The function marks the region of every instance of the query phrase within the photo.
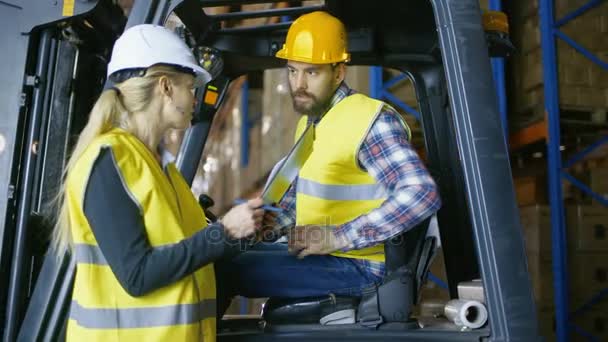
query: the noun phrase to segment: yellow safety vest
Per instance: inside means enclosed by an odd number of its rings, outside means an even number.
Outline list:
[[[138,206],[144,221],[149,242],[154,247],[172,244],[189,237],[206,226],[205,216],[189,187],[173,164],[167,165],[165,174],[151,152],[134,136],[120,129],[114,129],[94,140],[79,159],[66,182],[66,190],[72,234],[75,245],[76,273],[67,332],[67,341],[216,341],[216,291],[213,264],[207,265],[178,281],[140,297],[132,297],[120,285],[101,252],[83,211],[84,193],[92,167],[102,147],[108,147],[112,149],[115,164],[121,175],[125,188]]]
[[[350,221],[379,207],[386,199],[388,195],[384,188],[367,172],[361,169],[357,158],[359,150],[374,121],[381,111],[384,103],[361,94],[354,94],[343,99],[328,111],[315,128],[315,138],[312,152],[300,171],[296,191],[296,225],[339,225]],[[385,262],[383,243],[374,246],[357,250],[331,253],[335,256]],[[299,122],[296,132],[296,142],[307,126],[308,119],[305,115]],[[409,138],[409,127],[402,121]]]

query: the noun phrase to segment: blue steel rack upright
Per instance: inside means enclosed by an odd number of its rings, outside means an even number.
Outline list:
[[[549,185],[549,196],[551,211],[552,241],[552,267],[554,279],[555,305],[555,323],[558,342],[568,341],[570,329],[590,339],[595,339],[589,333],[569,321],[569,316],[567,264],[567,254],[565,216],[561,184],[563,177],[604,205],[608,206],[608,201],[595,193],[588,187],[567,173],[564,169],[579,161],[587,154],[602,144],[608,141],[608,136],[602,138],[577,154],[564,164],[561,159],[560,144],[560,117],[558,79],[557,74],[556,37],[561,39],[584,56],[604,69],[608,71],[608,64],[600,59],[560,30],[562,26],[581,15],[599,5],[606,0],[591,0],[578,9],[558,20],[554,17],[554,0],[541,0],[539,6],[545,106],[548,123],[548,138],[547,145]],[[571,316],[575,316],[585,311],[608,294],[608,289],[604,289],[580,308],[572,312]]]
[[[500,115],[504,133],[505,133],[505,138],[508,137],[508,128],[507,113],[508,113],[505,74],[505,63],[504,58],[491,58],[493,76],[496,88]],[[494,11],[502,11],[502,0],[489,0],[489,10]]]

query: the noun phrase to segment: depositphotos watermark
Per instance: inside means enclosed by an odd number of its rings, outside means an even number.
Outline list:
[[[336,226],[326,225],[312,225],[300,226],[278,229],[273,225],[262,226],[254,235],[239,239],[231,237],[223,229],[211,229],[208,231],[207,240],[211,244],[224,244],[231,249],[237,249],[242,252],[251,249],[254,245],[264,242],[271,243],[276,241],[285,236],[289,244],[296,243],[301,246],[313,245],[323,243],[328,241]],[[367,240],[378,240],[378,244],[403,245],[405,241],[404,234],[399,234],[393,237],[381,237],[373,227],[364,227],[359,233],[360,236],[365,236]]]

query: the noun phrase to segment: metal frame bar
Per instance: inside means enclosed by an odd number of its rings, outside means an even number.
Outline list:
[[[22,290],[25,285],[26,260],[26,239],[31,207],[31,195],[34,189],[34,176],[38,162],[38,156],[32,152],[31,148],[38,139],[41,125],[44,104],[46,100],[48,70],[52,67],[50,64],[56,51],[56,43],[53,39],[51,29],[47,29],[41,33],[35,76],[42,78],[41,82],[34,90],[31,114],[28,120],[27,137],[24,149],[28,151],[24,156],[21,166],[23,170],[23,178],[20,185],[20,195],[18,205],[17,220],[12,257],[13,265],[10,271],[6,309],[6,329],[4,333],[4,340],[11,341],[15,339],[21,319],[21,313],[25,311],[22,305],[25,294]]]
[[[447,290],[449,289],[447,283],[446,283],[442,280],[436,276],[429,272],[428,277],[428,279],[432,281],[436,284],[441,288]]]
[[[405,74],[401,74],[385,82],[384,83],[383,88],[387,90],[391,88],[398,83],[402,81],[407,79],[407,77]]]
[[[571,46],[577,51],[604,69],[608,71],[608,63],[601,60],[571,38],[559,30],[560,27],[600,4],[604,0],[592,0],[557,21],[554,15],[554,0],[540,0],[539,12],[541,27],[541,39],[545,101],[548,124],[548,140],[547,149],[548,155],[549,191],[551,211],[552,247],[553,265],[557,340],[561,342],[568,341],[569,329],[590,339],[596,339],[578,326],[568,322],[569,317],[568,312],[569,305],[568,300],[567,253],[565,226],[565,213],[561,185],[562,179],[566,179],[604,205],[608,206],[608,201],[592,191],[589,187],[563,170],[582,160],[584,156],[608,141],[608,136],[603,138],[582,150],[564,164],[561,159],[560,144],[560,132],[559,87],[557,72],[556,38],[560,38]],[[572,316],[580,314],[608,294],[608,290],[603,290],[574,312]]]
[[[561,160],[560,143],[559,100],[556,52],[556,46],[554,34],[555,23],[554,18],[554,2],[550,0],[540,0],[539,8],[540,12],[541,46],[543,51],[542,56],[545,99],[545,105],[548,121],[548,142],[547,147],[548,157],[549,191],[551,211],[552,239],[552,268],[554,280],[556,333],[558,342],[567,341],[569,329],[567,324],[568,318],[568,285],[566,251],[565,220],[564,206],[562,200],[561,177]]]
[[[600,203],[605,206],[608,206],[608,200],[604,199],[603,197],[596,193],[590,188],[582,182],[575,178],[571,175],[565,172],[562,172],[562,176],[566,179],[571,183],[577,187],[582,191],[591,196]]]
[[[598,339],[591,334],[586,331],[577,325],[572,323],[571,322],[570,326],[573,331],[584,337],[589,341],[594,342],[599,342],[599,339]]]
[[[565,16],[561,19],[557,21],[556,20],[555,27],[560,27],[564,25],[588,11],[601,4],[603,0],[590,0],[588,3],[582,6],[578,9]]]
[[[382,75],[382,68],[377,66],[372,66],[374,67],[370,67],[370,95],[373,98],[380,99],[382,95],[383,84]]]
[[[588,301],[582,305],[570,314],[572,318],[577,316],[588,310],[594,305],[598,303],[603,299],[608,296],[608,288],[605,288],[595,295]]]
[[[240,161],[241,168],[246,168],[249,163],[249,142],[250,138],[249,101],[249,87],[248,80],[245,80],[242,85],[241,90],[241,142]]]
[[[576,154],[572,157],[564,164],[564,168],[569,168],[583,159],[586,155],[590,153],[597,148],[603,145],[604,144],[608,143],[608,136],[605,136]]]
[[[492,70],[497,93],[500,116],[506,140],[509,136],[508,117],[508,106],[506,89],[505,68],[505,58],[491,58]],[[490,0],[489,5],[489,9],[495,11],[502,11],[502,0]]]
[[[382,67],[376,66],[372,66],[370,69],[370,97],[380,100],[387,100],[403,110],[407,113],[414,116],[418,120],[420,120],[420,113],[416,110],[405,103],[391,93],[390,88],[408,77],[405,75],[399,75],[385,82],[383,80]]]
[[[420,113],[416,110],[408,105],[404,102],[388,91],[383,89],[382,93],[382,97],[391,102],[398,107],[399,107],[408,113],[414,116],[418,120],[420,120]]]
[[[600,59],[581,45],[577,43],[571,38],[564,33],[555,28],[554,33],[557,37],[561,39],[570,45],[580,53],[587,58],[605,70],[608,70],[608,64]]]
[[[219,33],[228,34],[256,33],[265,32],[271,32],[277,30],[287,30],[291,26],[292,22],[279,22],[281,23],[269,24],[265,25],[244,27],[228,28],[218,30]]]
[[[240,5],[247,4],[270,3],[281,2],[285,0],[237,0],[239,1],[231,0],[199,0],[201,7],[209,7],[228,6],[236,4]]]
[[[234,12],[222,14],[213,15],[209,15],[210,19],[218,21],[233,20],[237,20],[255,18],[274,17],[293,16],[297,16],[308,13],[324,9],[326,7],[323,5],[314,5],[316,6],[300,7],[276,8],[265,10],[254,11],[244,12]]]

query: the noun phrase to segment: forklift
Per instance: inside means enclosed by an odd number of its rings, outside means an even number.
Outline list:
[[[437,215],[444,255],[450,298],[458,298],[458,284],[480,278],[489,322],[479,329],[464,329],[447,321],[426,322],[411,317],[412,306],[416,304],[433,256],[435,241],[426,235],[428,221],[385,244],[387,273],[384,282],[367,298],[358,298],[359,303],[374,302],[371,307],[359,304],[359,311],[372,310],[378,320],[331,326],[297,323],[297,311],[283,317],[282,310],[311,299],[266,305],[263,317],[221,321],[218,341],[332,341],[345,338],[354,341],[541,341],[512,181],[508,150],[498,110],[489,57],[505,57],[513,51],[504,22],[484,28],[478,0],[387,0],[367,1],[325,0],[321,6],[291,1],[289,7],[257,11],[235,11],[225,14],[208,15],[204,8],[259,3],[280,3],[274,0],[136,0],[127,17],[114,0],[65,0],[61,1],[5,0],[0,2],[0,41],[5,50],[0,65],[3,87],[0,98],[4,112],[0,117],[0,296],[0,334],[4,341],[63,341],[70,304],[75,263],[69,254],[58,260],[49,250],[53,199],[60,184],[64,163],[76,136],[84,126],[90,109],[102,90],[112,85],[104,78],[113,43],[127,27],[144,23],[163,25],[172,12],[185,24],[179,32],[214,78],[197,92],[198,103],[192,126],[187,131],[177,157],[177,165],[187,181],[192,183],[216,111],[221,105],[231,81],[243,75],[284,66],[274,55],[284,42],[288,27],[300,15],[322,9],[339,18],[348,27],[349,65],[381,66],[402,71],[413,81],[419,106],[429,170],[439,187],[443,205]],[[233,20],[280,17],[279,22],[259,26],[227,27],[221,23]],[[208,211],[212,201],[202,198],[201,205]]]

